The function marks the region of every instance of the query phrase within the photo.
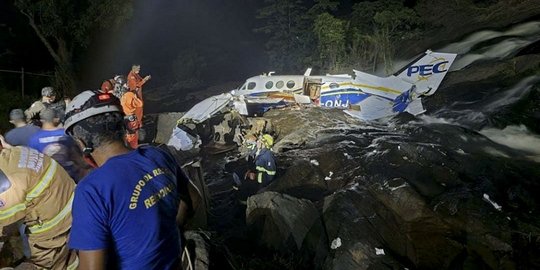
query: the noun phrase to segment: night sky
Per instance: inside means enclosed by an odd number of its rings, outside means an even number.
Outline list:
[[[97,88],[103,79],[109,78],[116,74],[126,74],[134,62],[142,65],[141,75],[151,74],[153,78],[148,84],[149,88],[164,86],[171,83],[174,76],[171,66],[181,50],[192,48],[203,53],[207,59],[207,71],[203,75],[208,85],[231,81],[241,81],[248,77],[264,72],[268,69],[266,57],[264,53],[264,38],[252,31],[260,22],[255,19],[257,8],[264,2],[255,0],[237,0],[233,1],[219,0],[176,1],[164,0],[136,1],[133,17],[118,30],[102,32],[92,38],[93,42],[82,55],[75,55],[80,90]],[[26,23],[26,19],[7,1],[0,1],[0,69],[19,69],[23,65],[26,71],[37,72],[45,72],[53,70],[54,64],[48,53],[33,31]]]

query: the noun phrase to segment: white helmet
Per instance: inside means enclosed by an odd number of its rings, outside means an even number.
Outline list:
[[[121,106],[118,98],[108,93],[103,93],[99,91],[95,91],[87,90],[76,96],[69,104],[66,110],[64,121],[64,127],[65,131],[69,136],[70,129],[73,125],[83,120],[93,116],[109,112],[122,112]]]

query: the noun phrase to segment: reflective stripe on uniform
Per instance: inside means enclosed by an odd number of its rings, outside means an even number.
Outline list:
[[[26,207],[25,203],[21,203],[14,206],[5,210],[0,211],[0,220],[3,220],[11,217],[17,213],[26,209]]]
[[[72,205],[74,196],[73,192],[68,202],[60,212],[53,218],[47,221],[40,224],[35,225],[28,228],[31,233],[34,234],[41,233],[47,231],[55,226],[69,214],[71,213]]]
[[[257,178],[258,182],[258,183],[262,183],[262,180],[263,174],[264,173],[260,172],[258,174],[258,180]]]
[[[268,173],[266,174],[271,175],[272,175],[272,176],[276,174],[276,171],[272,171],[268,170],[265,168],[261,166],[258,166],[256,167],[257,171]]]
[[[79,259],[77,255],[75,258],[75,260],[72,264],[67,267],[67,270],[72,270],[77,269],[77,268],[79,264]]]
[[[43,191],[44,189],[48,187],[50,183],[54,178],[54,176],[56,172],[57,166],[57,162],[51,160],[51,162],[45,174],[40,180],[27,195],[26,197],[26,201],[29,202],[33,199],[40,195]]]

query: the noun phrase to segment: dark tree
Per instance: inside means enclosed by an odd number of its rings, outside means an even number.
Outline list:
[[[15,0],[15,5],[24,16],[28,19],[28,23],[46,48],[56,64],[54,85],[67,95],[73,94],[76,87],[76,82],[73,64],[73,55],[78,48],[83,48],[89,44],[92,36],[98,31],[117,26],[131,16],[132,10],[132,1],[126,0],[117,0],[113,1],[103,0],[82,0],[78,1],[66,0]]]

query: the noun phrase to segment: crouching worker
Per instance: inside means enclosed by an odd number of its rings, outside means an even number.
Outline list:
[[[124,117],[119,101],[116,97],[96,91],[85,91],[75,97],[68,107],[64,124],[66,133],[73,137],[89,160],[97,167],[84,178],[76,188],[73,206],[73,221],[69,247],[78,251],[80,262],[79,269],[178,269],[180,260],[180,234],[179,227],[191,206],[188,188],[189,181],[171,154],[155,147],[144,146],[133,150],[125,145],[123,139],[125,134]]]
[[[71,210],[75,183],[58,163],[49,157],[32,149],[24,147],[13,147],[7,148],[4,141],[0,146],[0,227],[4,227],[20,220],[25,224],[30,248],[31,255],[28,262],[24,264],[27,269],[75,269],[78,265],[78,259],[75,252],[70,252],[67,245],[71,224]]]
[[[248,171],[246,175],[248,179],[257,181],[261,187],[265,187],[272,182],[276,173],[276,166],[275,159],[271,150],[272,145],[273,147],[274,140],[272,136],[268,134],[263,134],[257,141],[257,146],[254,159],[255,171]]]

